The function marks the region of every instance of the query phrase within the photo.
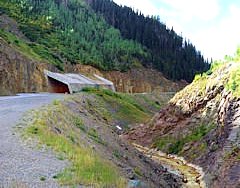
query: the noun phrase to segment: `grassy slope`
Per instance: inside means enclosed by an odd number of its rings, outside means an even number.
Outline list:
[[[40,143],[48,146],[58,153],[60,159],[67,159],[71,162],[71,166],[54,178],[57,178],[61,184],[66,185],[75,185],[80,184],[96,186],[102,187],[107,186],[124,187],[125,183],[124,178],[120,178],[119,179],[120,175],[115,166],[109,162],[101,158],[96,153],[93,149],[85,147],[84,145],[79,145],[76,139],[80,135],[78,127],[84,126],[79,118],[75,116],[59,102],[55,102],[55,103],[47,108],[42,109],[42,111],[36,112],[35,111],[34,116],[31,122],[29,122],[29,126],[26,130],[25,136],[29,136],[34,137],[38,139]],[[64,133],[60,133],[55,130],[64,130]],[[97,138],[96,133],[92,138]],[[94,134],[89,133],[90,136]]]
[[[57,66],[60,66],[60,61],[53,57],[53,55],[48,52],[48,49],[41,45],[37,44],[32,44],[27,42],[22,39],[19,38],[11,33],[7,32],[3,30],[0,30],[0,37],[6,41],[4,42],[6,42],[11,45],[11,47],[15,48],[16,49],[21,53],[27,57],[34,60],[43,62],[50,63]]]
[[[37,61],[40,61],[52,64],[56,66],[59,70],[63,70],[63,62],[53,51],[49,50],[49,49],[46,45],[37,43],[33,43],[20,38],[13,34],[8,32],[3,29],[0,29],[0,37],[4,39],[9,44],[23,54],[29,58],[33,59]],[[19,22],[19,26],[21,26],[21,23],[29,23],[30,21],[22,15],[21,11],[17,5],[16,7],[13,3],[3,0],[4,1],[0,1],[0,14],[4,13],[8,14]],[[44,32],[48,32],[47,28],[45,28],[44,24],[42,23],[38,20],[36,20],[35,23],[37,25],[42,29],[46,29],[46,31]],[[38,32],[37,27],[35,32]],[[33,23],[33,21],[30,22]]]
[[[92,185],[98,187],[126,187],[126,180],[117,167],[113,163],[106,160],[91,146],[96,144],[100,147],[111,147],[112,142],[107,138],[110,133],[104,132],[100,132],[99,127],[104,121],[104,126],[117,124],[126,125],[147,121],[153,113],[153,107],[149,108],[148,105],[156,102],[152,97],[142,96],[135,97],[131,95],[116,93],[106,90],[97,90],[87,88],[84,93],[71,97],[64,102],[56,101],[51,105],[43,108],[30,114],[31,120],[25,130],[24,136],[39,140],[40,143],[48,146],[58,153],[60,159],[68,159],[72,165],[56,177],[62,185]],[[113,157],[118,158],[122,157],[123,153],[116,149],[111,150]],[[115,130],[115,126],[110,126],[109,130],[105,130],[106,128],[102,127],[103,131],[108,131]],[[155,107],[155,111],[159,111],[160,106],[158,101]],[[136,167],[135,174],[141,174],[141,171]]]

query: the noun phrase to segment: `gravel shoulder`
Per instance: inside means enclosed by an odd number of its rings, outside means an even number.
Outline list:
[[[66,165],[65,161],[58,160],[56,156],[50,151],[47,151],[42,149],[32,148],[23,142],[19,136],[19,135],[14,133],[14,128],[18,124],[22,117],[27,111],[38,108],[42,106],[50,103],[56,99],[62,99],[64,95],[46,94],[19,94],[21,95],[10,97],[0,97],[0,187],[59,187],[53,176],[62,170]]]

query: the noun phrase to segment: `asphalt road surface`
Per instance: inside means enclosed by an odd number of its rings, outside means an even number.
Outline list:
[[[54,99],[62,99],[64,95],[52,94],[18,94],[20,95],[9,97],[0,97],[0,188],[4,187],[51,187],[58,187],[58,185],[54,179],[53,176],[60,172],[66,165],[66,162],[58,160],[56,156],[50,151],[47,151],[43,149],[35,148],[29,146],[25,144],[18,134],[15,134],[14,128],[21,119],[24,113],[32,109],[35,109],[47,104],[51,103]]]

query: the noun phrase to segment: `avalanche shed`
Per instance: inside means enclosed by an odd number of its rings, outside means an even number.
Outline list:
[[[56,73],[45,70],[44,72],[46,77],[48,81],[48,84],[49,92],[56,93],[69,93],[71,94],[80,92],[84,87],[90,87],[111,89],[111,90],[115,91],[115,89],[114,84],[110,81],[104,78],[94,74],[92,78],[87,77],[81,74],[69,73],[66,74]]]

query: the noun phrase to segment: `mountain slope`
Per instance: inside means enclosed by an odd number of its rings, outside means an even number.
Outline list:
[[[133,40],[138,42],[149,49],[149,57],[145,63],[144,61],[144,65],[149,67],[153,67],[162,72],[166,76],[171,79],[177,80],[184,79],[191,82],[195,74],[207,70],[209,66],[204,59],[200,52],[196,50],[193,44],[188,41],[184,40],[182,36],[177,35],[173,29],[168,29],[165,24],[161,23],[160,17],[146,17],[141,13],[136,12],[128,7],[123,7],[119,6],[110,0],[86,0],[91,7],[111,25],[116,28],[120,30],[122,36],[126,39]]]
[[[9,1],[1,1],[2,12],[6,13],[15,19],[20,23],[20,29],[31,42],[36,52],[48,59],[48,55],[54,58],[59,68],[63,69],[64,63],[69,62],[73,64],[79,63],[92,65],[103,70],[125,70],[130,68],[134,64],[139,64],[139,61],[144,58],[147,54],[146,50],[138,44],[134,42],[122,39],[120,35],[119,31],[110,26],[101,18],[96,16],[87,6],[83,1],[78,1],[70,0],[66,5],[61,1],[36,1],[26,0],[24,1],[13,0]],[[48,54],[44,53],[47,49]]]
[[[141,66],[131,69],[126,72],[114,71],[101,71],[91,66],[84,65],[80,64],[72,65],[69,63],[61,63],[62,59],[50,52],[47,48],[40,44],[31,42],[23,33],[20,29],[20,24],[5,14],[1,14],[0,17],[0,67],[1,71],[0,80],[0,95],[12,94],[22,92],[40,92],[47,91],[47,81],[44,76],[43,69],[48,69],[53,71],[57,71],[57,69],[63,69],[67,72],[71,72],[80,73],[88,75],[97,74],[107,78],[113,81],[118,92],[125,92],[134,93],[171,91],[175,92],[184,87],[187,83],[182,81],[174,82],[167,79],[159,72],[157,70],[145,68]]]
[[[162,36],[155,41],[164,39],[165,43],[161,43],[162,48],[156,45],[154,49],[150,46],[137,40],[137,38],[127,38],[117,29],[108,24],[103,17],[96,14],[83,0],[53,1],[13,0],[9,1],[3,0],[0,2],[1,12],[14,18],[20,25],[20,29],[29,40],[31,48],[40,56],[46,59],[63,71],[66,64],[79,64],[77,63],[92,65],[102,70],[116,70],[125,71],[135,67],[143,66],[156,68],[161,71],[167,76],[172,79],[185,79],[191,82],[193,75],[197,72],[201,72],[207,69],[208,65],[204,60],[200,53],[196,51],[194,47],[190,44],[184,43],[181,37],[177,36],[175,32],[164,29],[162,25],[156,20],[148,18],[144,18],[141,22],[146,25],[145,20],[156,25],[155,30],[159,30],[159,33],[152,30],[148,31]],[[173,51],[168,47],[173,46]],[[142,33],[140,30],[136,33]],[[177,61],[181,59],[181,63]],[[174,39],[176,44],[173,44]]]
[[[0,37],[0,95],[8,95],[17,93],[22,92],[38,92],[47,90],[47,83],[42,70],[46,69],[55,70],[55,68],[49,64],[45,62],[34,57],[35,54],[28,51],[30,49],[23,43],[14,43],[18,40],[14,41],[16,38],[4,32],[0,31],[0,36],[4,35],[4,39]],[[12,39],[7,40],[8,36]],[[9,41],[12,40],[12,43]]]
[[[156,148],[168,153],[177,154],[184,157],[189,161],[203,167],[205,174],[204,179],[208,187],[238,187],[240,184],[240,138],[239,140],[240,128],[239,104],[240,98],[239,86],[240,74],[240,63],[230,62],[232,63],[215,64],[210,71],[205,74],[196,77],[193,83],[177,94],[175,96],[166,107],[161,110],[148,124],[134,129],[124,136],[131,141],[143,145]]]

